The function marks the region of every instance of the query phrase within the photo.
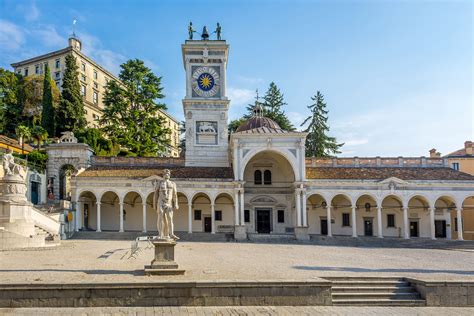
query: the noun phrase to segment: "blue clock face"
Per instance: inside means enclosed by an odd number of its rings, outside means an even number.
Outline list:
[[[209,91],[214,87],[215,81],[212,75],[208,73],[201,73],[197,79],[197,84],[200,89],[204,91]]]

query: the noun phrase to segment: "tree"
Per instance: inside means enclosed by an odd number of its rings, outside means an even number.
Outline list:
[[[57,113],[58,122],[57,131],[57,135],[59,135],[65,131],[72,131],[77,132],[77,131],[85,128],[87,124],[85,114],[83,99],[80,93],[80,88],[78,68],[76,63],[76,59],[72,54],[68,54],[65,59],[66,70],[65,70],[63,79],[61,99]]]
[[[15,133],[21,146],[22,146],[22,154],[24,151],[24,143],[30,138],[31,134],[30,128],[28,126],[22,125],[18,125],[16,129],[15,128]]]
[[[282,109],[282,107],[287,104],[284,101],[284,97],[274,82],[271,82],[268,90],[263,98],[263,102],[262,104],[265,116],[273,120],[284,130],[290,131],[294,131],[295,128],[290,121]]]
[[[79,131],[75,136],[77,137],[79,142],[88,144],[93,150],[96,156],[116,156],[120,151],[120,146],[117,144],[115,144],[110,140],[104,137],[100,129],[94,128],[89,128]]]
[[[155,156],[164,150],[169,141],[170,130],[164,126],[164,119],[160,115],[159,111],[167,107],[155,100],[163,98],[161,83],[161,77],[157,77],[141,60],[135,59],[122,64],[119,76],[121,82],[109,81],[105,90],[103,115],[99,121],[102,130],[109,139],[120,145],[132,155],[147,156]]]
[[[0,133],[11,137],[15,137],[15,128],[23,122],[22,118],[23,108],[22,104],[18,98],[21,80],[21,76],[10,71],[0,68],[0,113],[1,117],[0,124]]]
[[[36,140],[38,148],[39,151],[41,148],[41,143],[48,138],[48,133],[43,127],[38,125],[39,126],[34,126],[31,130],[31,137]]]
[[[324,96],[317,90],[317,94],[310,98],[314,103],[306,107],[311,110],[311,115],[307,117],[301,125],[302,126],[309,122],[308,127],[303,131],[309,133],[306,139],[306,156],[311,157],[331,157],[332,155],[340,153],[339,149],[345,144],[343,143],[337,143],[336,138],[328,136],[329,127],[327,123],[328,119],[326,107],[326,103],[324,101]]]
[[[230,122],[228,125],[228,133],[230,136],[230,134],[235,132],[239,126],[243,124],[247,119],[245,116],[244,117],[230,121]]]
[[[56,128],[55,115],[55,107],[54,105],[52,87],[54,83],[52,83],[51,75],[48,64],[45,64],[45,71],[43,83],[43,91],[42,108],[41,123],[42,127],[46,130],[49,135],[55,135]]]

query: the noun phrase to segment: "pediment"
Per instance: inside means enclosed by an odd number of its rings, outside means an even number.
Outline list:
[[[271,204],[275,204],[277,201],[273,198],[269,196],[259,196],[252,198],[250,202],[253,203],[260,203]]]
[[[408,182],[404,180],[400,179],[396,177],[390,177],[386,179],[379,182],[381,184],[394,184],[392,183],[399,185],[404,185],[408,184]]]

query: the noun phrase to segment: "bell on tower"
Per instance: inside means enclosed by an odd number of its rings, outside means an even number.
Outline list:
[[[203,28],[203,31],[201,35],[202,40],[207,40],[209,39],[209,35],[207,29],[207,28],[205,25]]]

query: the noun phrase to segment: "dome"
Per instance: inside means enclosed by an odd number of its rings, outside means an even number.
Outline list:
[[[253,129],[265,127],[274,130],[281,130],[281,128],[276,122],[269,118],[261,116],[254,116],[249,119],[243,123],[237,128],[236,132],[241,132]]]

